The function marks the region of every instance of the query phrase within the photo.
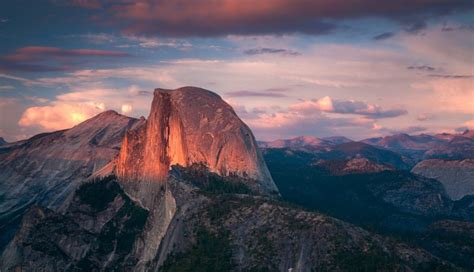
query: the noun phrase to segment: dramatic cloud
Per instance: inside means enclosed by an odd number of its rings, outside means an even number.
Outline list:
[[[221,1],[207,0],[197,1],[179,0],[175,1],[157,0],[125,1],[120,0],[110,1],[74,0],[71,4],[88,8],[101,8],[107,12],[97,17],[117,23],[129,33],[170,35],[171,36],[212,36],[232,34],[246,35],[251,34],[274,34],[291,33],[322,34],[330,32],[336,28],[335,20],[372,17],[382,17],[396,20],[407,25],[406,31],[416,32],[424,26],[423,18],[431,16],[450,13],[454,11],[472,9],[472,4],[470,0],[404,0],[398,1],[348,0],[301,0],[296,3],[291,0],[270,0],[264,1],[242,0],[225,0]]]
[[[299,55],[301,55],[301,53],[294,51],[286,49],[274,48],[254,48],[252,49],[248,49],[244,51],[244,54],[249,55],[271,54],[273,54],[292,55],[294,56]]]
[[[13,54],[5,55],[0,57],[0,70],[36,72],[63,71],[67,71],[76,68],[79,64],[78,59],[84,60],[86,58],[108,57],[106,58],[126,57],[130,55],[124,52],[118,51],[87,49],[77,49],[71,50],[54,47],[33,46],[18,48]]]
[[[39,126],[46,130],[58,130],[71,127],[105,110],[104,104],[82,103],[73,103],[55,102],[48,106],[38,107],[31,107],[26,110],[18,123],[21,126],[27,127],[30,126]]]
[[[335,100],[328,96],[318,99],[302,102],[295,104],[290,107],[291,110],[298,111],[306,113],[314,111],[320,111],[336,113],[343,114],[355,114],[362,115],[373,118],[388,118],[395,117],[406,114],[408,112],[403,109],[392,109],[384,110],[381,106],[373,104],[369,104],[361,101],[347,100]]]
[[[282,108],[278,106],[249,108],[242,105],[234,101],[227,101],[234,108],[236,112],[252,129],[255,133],[258,139],[270,139],[299,136],[302,135],[331,136],[338,135],[350,135],[355,139],[385,135],[392,133],[397,130],[390,130],[376,123],[376,119],[371,116],[359,115],[340,115],[334,114],[334,102],[330,97],[325,97],[316,101],[316,106],[307,107],[304,102],[292,104],[286,108]],[[410,127],[412,128],[401,129],[396,131],[421,131],[421,128]]]
[[[294,111],[290,109],[273,112],[261,111],[257,109],[247,110],[238,107],[237,112],[252,129],[255,133],[257,138],[266,140],[271,139],[293,137],[303,135],[332,136],[335,135],[350,135],[356,138],[362,138],[372,134],[370,132],[373,126],[373,121],[365,118],[354,118],[350,117],[346,118],[334,117],[329,116],[320,111],[319,112],[303,113],[298,111]]]
[[[120,111],[124,114],[129,114],[133,111],[137,111],[143,114],[148,112],[149,109],[150,97],[142,95],[142,91],[137,86],[130,86],[129,88],[123,89],[112,89],[96,87],[97,88],[88,88],[58,95],[55,99],[46,105],[42,106],[35,106],[27,108],[22,115],[18,123],[21,127],[37,127],[47,131],[63,129],[71,127],[107,109],[113,109]],[[44,103],[49,101],[42,100],[34,102],[40,102]]]

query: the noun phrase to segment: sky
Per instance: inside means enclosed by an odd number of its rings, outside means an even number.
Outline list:
[[[452,133],[474,128],[474,2],[470,0],[401,0],[397,1],[363,0],[111,0],[17,0],[0,2],[0,136],[9,141],[21,140],[39,133],[69,128],[105,110],[113,110],[132,117],[148,116],[154,88],[197,86],[218,93],[252,129],[257,139],[268,140],[306,135],[319,137],[344,136],[356,140],[400,133],[418,134],[447,132]]]

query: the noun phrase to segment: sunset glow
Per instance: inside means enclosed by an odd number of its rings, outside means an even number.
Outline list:
[[[160,1],[147,0],[132,2],[90,0],[84,1],[59,1],[41,0],[34,3],[28,14],[23,13],[27,1],[4,1],[0,6],[0,100],[1,106],[0,135],[11,141],[22,139],[41,132],[70,127],[104,110],[112,109],[133,117],[147,116],[153,88],[175,88],[183,86],[198,86],[215,91],[232,104],[240,117],[250,125],[258,138],[268,140],[305,134],[317,136],[345,135],[357,139],[403,132],[428,133],[461,131],[473,127],[474,118],[473,17],[472,4],[468,1],[444,1],[440,0],[418,1],[302,1],[298,5],[286,0],[271,0],[262,2],[229,0],[217,1]],[[25,26],[36,21],[34,28]]]

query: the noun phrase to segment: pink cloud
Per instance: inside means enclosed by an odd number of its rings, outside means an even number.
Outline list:
[[[314,34],[326,33],[336,28],[335,24],[329,23],[327,19],[346,19],[366,17],[383,17],[403,22],[419,20],[422,15],[438,15],[441,11],[445,14],[463,8],[471,8],[471,3],[467,0],[453,1],[448,3],[443,0],[420,0],[384,1],[362,0],[299,0],[297,4],[291,0],[267,0],[263,1],[243,0],[203,0],[199,1],[179,0],[172,1],[158,0],[124,1],[120,0],[110,1],[75,0],[71,2],[86,8],[99,7],[104,8],[110,14],[95,17],[104,18],[110,23],[110,19],[122,27],[129,33],[181,36],[191,35],[198,36],[210,36],[234,34],[292,33],[296,32]]]
[[[19,121],[18,124],[23,127],[38,126],[46,130],[58,130],[68,128],[88,119],[105,110],[104,104],[82,103],[76,103],[56,102],[51,105],[39,107],[31,107],[26,110]]]
[[[18,48],[14,53],[0,57],[0,70],[14,70],[35,72],[52,71],[64,71],[71,70],[77,66],[73,59],[86,58],[106,57],[108,58],[125,57],[130,56],[128,53],[120,51],[101,50],[89,49],[64,49],[55,47],[35,46],[29,46],[27,47]],[[55,64],[51,64],[52,61]]]
[[[431,95],[425,101],[431,105],[436,105],[436,109],[439,111],[470,114],[474,114],[474,78],[442,78],[440,79],[430,80],[422,83],[416,84],[412,87],[419,90],[427,90],[431,91]]]
[[[335,100],[328,96],[318,99],[304,101],[290,106],[291,111],[292,110],[306,113],[314,111],[320,111],[343,114],[354,114],[361,115],[373,118],[386,118],[395,117],[406,114],[408,112],[406,110],[398,108],[392,109],[385,109],[378,105],[374,104],[370,104],[365,102],[352,100]]]
[[[44,58],[46,56],[76,57],[84,56],[91,57],[122,57],[129,56],[129,54],[125,52],[117,51],[102,50],[88,49],[73,49],[71,50],[54,47],[34,46],[30,46],[17,49],[14,54],[8,55],[2,57],[3,60],[18,61],[28,61],[40,59]]]

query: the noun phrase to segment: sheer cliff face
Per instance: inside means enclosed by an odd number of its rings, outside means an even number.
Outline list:
[[[123,142],[116,169],[117,175],[121,178],[127,180],[142,180],[159,182],[165,179],[171,166],[178,164],[182,166],[188,166],[194,163],[203,163],[212,171],[224,176],[234,174],[251,180],[254,188],[263,193],[278,192],[274,184],[263,159],[257,148],[257,144],[251,131],[237,116],[231,107],[217,95],[209,91],[193,87],[185,87],[173,90],[156,89],[149,117],[144,126],[127,134]]]
[[[441,182],[451,199],[458,200],[468,195],[474,195],[474,159],[454,160],[432,159],[419,162],[412,170],[412,172],[429,178],[434,178]]]

